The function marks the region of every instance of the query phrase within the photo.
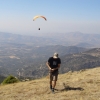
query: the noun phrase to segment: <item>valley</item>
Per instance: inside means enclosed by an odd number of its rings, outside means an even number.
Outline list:
[[[75,44],[68,46],[67,43],[72,43],[70,40],[70,42],[66,41],[68,40],[66,34],[66,39],[63,40],[65,41],[61,41],[61,38],[65,38],[63,36],[60,38],[58,33],[59,41],[53,37],[49,36],[49,38],[45,37],[24,36],[15,34],[8,33],[4,33],[0,32],[0,75],[5,77],[11,74],[12,75],[13,75],[20,78],[31,78],[31,79],[43,77],[47,75],[48,73],[48,69],[46,65],[45,64],[49,57],[53,56],[54,51],[55,52],[58,52],[60,57],[62,61],[61,67],[59,73],[65,73],[69,71],[77,71],[83,69],[89,68],[93,68],[99,66],[100,66],[100,48],[95,47],[91,47],[92,46],[95,45],[84,44],[84,45],[80,43],[82,42],[78,41],[76,42],[79,42],[81,46],[74,45]],[[72,36],[72,40],[75,41],[77,40],[74,38],[78,37],[78,38],[81,37],[81,41],[84,39],[82,39],[82,35],[84,38],[84,35],[80,33],[70,33],[69,38],[70,36],[69,40]],[[96,38],[97,35],[96,34],[94,38]],[[87,49],[87,45],[90,46]],[[93,39],[91,35],[91,40]],[[98,42],[98,37],[97,40]],[[54,33],[53,35],[55,35]],[[77,36],[79,35],[79,37]],[[86,34],[85,35],[86,37]]]

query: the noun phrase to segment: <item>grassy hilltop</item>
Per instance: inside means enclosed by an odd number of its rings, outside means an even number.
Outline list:
[[[22,82],[6,85],[0,85],[0,100],[100,100],[100,67],[98,67],[96,68],[90,69],[77,71],[73,72],[69,72],[64,74],[59,74],[59,78],[57,84],[55,92],[53,95],[49,89],[49,77],[47,76],[41,79],[31,80],[33,81]]]

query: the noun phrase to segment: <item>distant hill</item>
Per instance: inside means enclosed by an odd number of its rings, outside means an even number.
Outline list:
[[[70,54],[77,53],[84,51],[88,50],[87,49],[80,47],[70,46],[68,47],[59,45],[45,46],[39,47],[35,46],[31,46],[23,44],[9,43],[4,43],[6,44],[2,43],[4,44],[0,44],[1,45],[0,48],[0,74],[3,75],[8,75],[10,74],[17,75],[25,73],[24,69],[28,69],[29,71],[26,70],[26,73],[27,71],[29,74],[30,69],[32,73],[33,70],[38,70],[36,69],[40,68],[41,63],[45,62],[49,57],[53,55],[54,52],[58,52],[60,56],[62,56],[66,54]]]
[[[80,47],[85,47],[83,48],[95,47],[93,44],[91,44],[83,42],[84,43],[80,43],[75,46]]]
[[[77,70],[77,71],[82,69],[93,68],[97,66],[100,66],[100,48],[96,48],[88,50],[87,51],[76,54],[72,54],[66,55],[62,57],[62,70],[61,68],[62,72],[70,71],[74,71]]]
[[[82,70],[89,68],[94,68],[98,66],[100,66],[100,48],[93,48],[95,49],[91,49],[84,52],[69,54],[67,54],[63,56],[61,56],[62,64],[61,63],[60,73],[65,73],[69,71],[76,71],[80,70],[84,69]],[[38,68],[37,68],[31,72],[34,77],[42,77],[48,74],[48,69],[45,64],[46,62],[42,63],[37,64]],[[31,67],[25,68],[27,74],[28,76],[29,70],[30,69],[32,69],[32,65]]]
[[[2,32],[0,32],[0,43],[9,43],[24,44],[38,46],[54,45],[58,45],[71,46],[87,47],[89,48],[92,47],[92,48],[95,47],[100,47],[100,34],[86,34],[79,32],[62,33],[54,33],[40,34],[39,36],[35,36],[21,35],[8,33]]]
[[[10,43],[15,44],[22,44],[29,45],[33,46],[31,45],[36,46],[42,46],[49,45],[53,45],[57,44],[57,41],[51,38],[38,37],[34,36],[23,35],[15,34],[10,33],[0,32],[0,43],[5,44],[5,43],[8,44]]]
[[[0,75],[7,75],[11,74],[25,77],[29,77],[38,78],[47,75],[48,71],[47,67],[46,67],[45,63],[49,57],[53,55],[54,52],[58,52],[62,60],[62,64],[61,66],[60,73],[64,73],[69,71],[72,70],[72,71],[77,70],[89,68],[92,68],[100,65],[100,59],[99,55],[98,57],[92,54],[97,54],[98,56],[100,52],[96,53],[99,48],[93,48],[95,47],[99,47],[100,37],[100,35],[98,34],[85,34],[78,32],[67,33],[57,34],[46,34],[48,35],[38,37],[34,36],[27,36],[15,34],[0,32]],[[90,55],[89,51],[90,52],[93,51]]]
[[[60,43],[64,45],[71,46],[76,46],[85,47],[89,47],[87,48],[92,47],[92,48],[95,47],[100,47],[100,43],[99,45],[100,41],[100,34],[87,34],[79,32],[70,32],[66,33],[56,33],[46,34],[43,36],[48,37],[55,39],[55,40],[59,39]]]
[[[8,85],[0,85],[0,99],[3,100],[99,100],[100,96],[100,67],[97,68],[89,69],[77,71],[65,73],[66,74],[59,74],[58,80],[57,83],[55,90],[55,94],[52,94],[49,88],[49,76],[44,77],[44,78],[33,80],[26,82],[21,82]]]

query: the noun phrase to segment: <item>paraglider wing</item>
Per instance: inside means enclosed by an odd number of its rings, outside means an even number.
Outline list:
[[[46,17],[38,15],[39,16],[35,16],[33,19],[34,22],[37,18],[45,18],[43,19],[47,20]]]
[[[46,21],[47,21],[46,17],[39,15],[37,17],[36,15],[33,19],[34,22],[37,18],[42,18]],[[40,28],[37,29],[40,30]]]
[[[43,16],[40,17],[45,18],[43,19],[48,20]]]

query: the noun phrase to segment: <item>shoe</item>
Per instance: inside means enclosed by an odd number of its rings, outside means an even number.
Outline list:
[[[55,93],[53,88],[52,90],[51,88],[51,92],[54,93]]]

